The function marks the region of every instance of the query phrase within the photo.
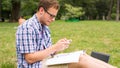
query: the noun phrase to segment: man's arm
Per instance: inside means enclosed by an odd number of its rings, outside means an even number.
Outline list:
[[[39,61],[44,60],[42,59],[49,57],[47,56],[51,56],[49,55],[53,53],[57,50],[55,48],[51,46],[51,47],[48,48],[44,50],[35,52],[33,53],[28,53],[23,56],[25,56],[25,60],[29,63],[31,64],[36,62]]]
[[[44,60],[42,59],[46,58],[55,52],[58,52],[63,50],[67,48],[68,48],[69,44],[70,44],[69,40],[65,39],[62,39],[58,41],[55,45],[51,46],[48,48],[44,50],[35,52],[33,53],[28,53],[23,56],[25,56],[25,60],[29,63],[31,64],[36,62],[39,61]]]

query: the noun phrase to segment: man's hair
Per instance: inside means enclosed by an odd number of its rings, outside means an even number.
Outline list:
[[[59,10],[60,7],[58,1],[56,0],[40,0],[38,7],[38,11],[40,7],[42,7],[47,10],[52,7],[58,10]]]

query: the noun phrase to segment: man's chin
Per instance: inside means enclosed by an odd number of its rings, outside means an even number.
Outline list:
[[[46,26],[49,26],[51,24],[46,24]]]
[[[43,25],[49,26],[50,24],[50,22],[46,22],[48,23],[43,23]]]
[[[47,22],[46,25],[49,26],[50,24],[50,22]]]
[[[51,24],[45,24],[43,25],[49,26]]]

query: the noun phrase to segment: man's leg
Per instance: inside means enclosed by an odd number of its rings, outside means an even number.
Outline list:
[[[81,54],[80,59],[78,63],[72,63],[68,64],[68,68],[116,68],[114,67],[113,66],[108,64],[104,62],[94,58],[86,54],[83,55],[82,56]]]
[[[115,68],[115,67],[107,63],[97,59],[90,56],[86,54],[87,57],[93,61],[98,64],[103,65],[108,68]]]

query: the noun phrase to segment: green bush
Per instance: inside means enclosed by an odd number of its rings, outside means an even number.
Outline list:
[[[63,14],[61,18],[67,20],[71,18],[74,18],[79,17],[84,14],[83,9],[80,7],[75,7],[69,4],[65,4],[66,13],[64,15]]]
[[[116,18],[116,13],[112,13],[111,15],[111,19],[115,20]]]

